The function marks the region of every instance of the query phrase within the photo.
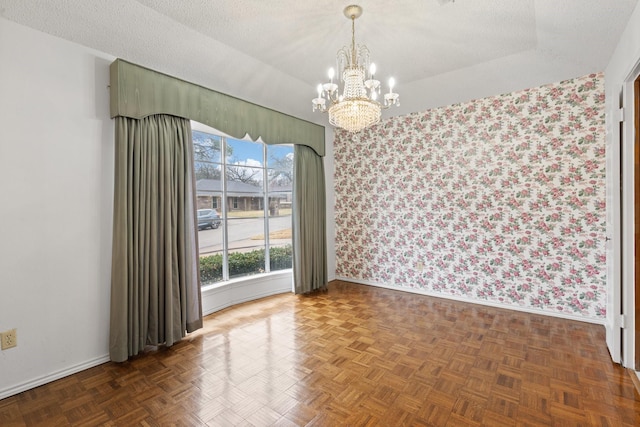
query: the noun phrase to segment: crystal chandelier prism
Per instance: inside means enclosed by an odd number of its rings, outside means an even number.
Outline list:
[[[329,71],[329,83],[321,84],[317,86],[318,96],[312,100],[313,111],[328,112],[330,123],[334,126],[354,133],[378,123],[381,118],[381,109],[399,105],[399,95],[393,92],[394,78],[389,78],[389,92],[383,95],[384,103],[376,101],[380,93],[380,81],[375,79],[376,65],[370,62],[369,51],[365,45],[355,45],[355,19],[362,15],[362,7],[355,5],[349,5],[344,10],[344,15],[352,21],[352,38],[350,47],[346,46],[339,50],[337,55],[338,83],[342,83],[342,94],[340,94],[340,85],[334,83],[335,71],[332,67]]]

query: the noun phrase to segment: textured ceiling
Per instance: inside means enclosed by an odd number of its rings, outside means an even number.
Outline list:
[[[536,47],[536,33],[533,0],[493,0],[491,9],[487,9],[486,2],[460,0],[456,3],[442,6],[435,0],[407,0],[390,2],[386,0],[363,1],[364,14],[356,20],[356,42],[366,44],[381,74],[395,74],[398,80],[407,83]],[[351,21],[342,14],[343,2],[327,1],[231,1],[219,0],[195,1],[185,4],[171,0],[138,0],[143,4],[201,33],[254,57],[312,85],[325,77],[325,70],[335,64],[335,54],[339,48],[351,42]]]
[[[299,1],[285,0],[115,0],[105,1],[91,0],[0,0],[0,17],[169,74],[302,117],[322,122],[310,114],[310,103],[316,85],[326,79],[326,70],[334,64],[337,50],[350,42],[351,23],[341,12],[349,2],[332,0]],[[362,0],[363,14],[356,22],[356,41],[367,45],[378,68],[378,77],[384,81],[391,75],[395,78],[405,108],[397,111],[403,113],[482,96],[514,90],[604,70],[623,29],[638,0],[456,0],[452,2],[436,0]]]

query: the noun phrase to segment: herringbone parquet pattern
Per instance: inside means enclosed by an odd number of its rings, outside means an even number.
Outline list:
[[[123,364],[109,363],[0,401],[0,426],[66,425],[149,426],[175,425],[194,426],[304,426],[403,426],[640,426],[640,399],[626,370],[610,362],[602,326],[467,304],[341,282],[332,282],[327,293],[310,296],[281,295],[235,307],[207,317],[205,328],[169,349],[154,349]]]

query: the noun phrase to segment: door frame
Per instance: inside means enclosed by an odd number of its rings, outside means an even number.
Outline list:
[[[613,250],[614,257],[621,259],[620,272],[620,286],[609,287],[613,301],[620,301],[621,316],[615,316],[621,319],[617,323],[621,329],[620,338],[621,358],[620,363],[625,367],[635,369],[635,325],[636,321],[635,314],[635,214],[634,198],[635,186],[634,158],[635,154],[635,113],[635,105],[634,85],[635,81],[640,75],[640,61],[638,61],[624,81],[621,91],[621,102],[623,110],[623,121],[621,127],[618,120],[613,120],[614,133],[613,144],[621,147],[620,156],[621,178],[622,190],[619,185],[614,185],[614,191],[617,187],[620,195],[621,221],[619,229],[620,233],[619,257],[615,257],[617,246],[614,241]],[[607,344],[615,341],[616,332],[607,327]]]
[[[617,99],[611,103],[611,109],[606,118],[606,133],[612,136],[607,142],[606,151],[606,233],[605,250],[607,258],[607,289],[606,312],[606,341],[612,360],[616,363],[622,363],[622,332],[620,318],[623,311],[621,306],[622,300],[622,252],[623,254],[621,228],[623,224],[622,213],[623,212],[621,191],[624,187],[621,175],[621,152],[623,147],[622,140],[623,135],[619,121],[618,113],[623,101],[623,88],[621,88]]]

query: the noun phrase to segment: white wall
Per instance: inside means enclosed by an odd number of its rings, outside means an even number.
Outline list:
[[[633,189],[633,157],[632,138],[629,138],[621,153],[617,149],[620,138],[620,129],[617,121],[621,90],[625,82],[640,71],[640,5],[636,7],[605,71],[605,82],[607,121],[607,147],[609,152],[608,157],[613,156],[613,165],[608,165],[608,185],[612,186],[613,193],[618,193],[618,170],[616,164],[621,156],[625,164],[623,188],[632,195]],[[631,231],[625,232],[625,223],[629,231],[633,225],[633,207],[628,198],[622,205],[623,215],[622,242],[624,249],[620,252],[620,245],[617,241],[618,235],[613,234],[613,257],[619,269],[622,258],[622,271],[613,273],[614,280],[610,280],[608,293],[611,297],[611,306],[622,297],[622,309],[627,317],[626,323],[631,326],[623,330],[623,340],[622,357],[624,366],[631,367],[634,359],[634,337],[635,333],[634,298],[633,236]],[[620,344],[616,342],[618,324],[612,313],[608,313],[607,340],[609,346]],[[626,122],[624,126],[628,136],[633,134],[633,124],[629,116],[632,112],[631,103],[626,103]],[[611,224],[610,228],[612,232],[620,233],[620,229]],[[618,206],[613,206],[613,217],[618,217]],[[611,222],[615,222],[617,218],[611,218]]]
[[[0,331],[17,328],[18,347],[0,352],[0,398],[107,360],[108,349],[113,169],[113,126],[109,116],[108,66],[114,58],[0,19]]]
[[[0,352],[0,399],[108,361],[114,138],[112,121],[109,115],[109,66],[115,57],[30,29],[0,18],[0,331],[18,328],[18,347]],[[203,288],[203,312],[207,314],[240,302],[292,290],[291,270]],[[335,257],[333,249],[333,204],[330,200],[328,208],[329,277],[335,277]],[[327,162],[327,191],[329,201],[333,196],[333,163],[329,147]],[[327,139],[330,145],[334,134],[328,128]]]

